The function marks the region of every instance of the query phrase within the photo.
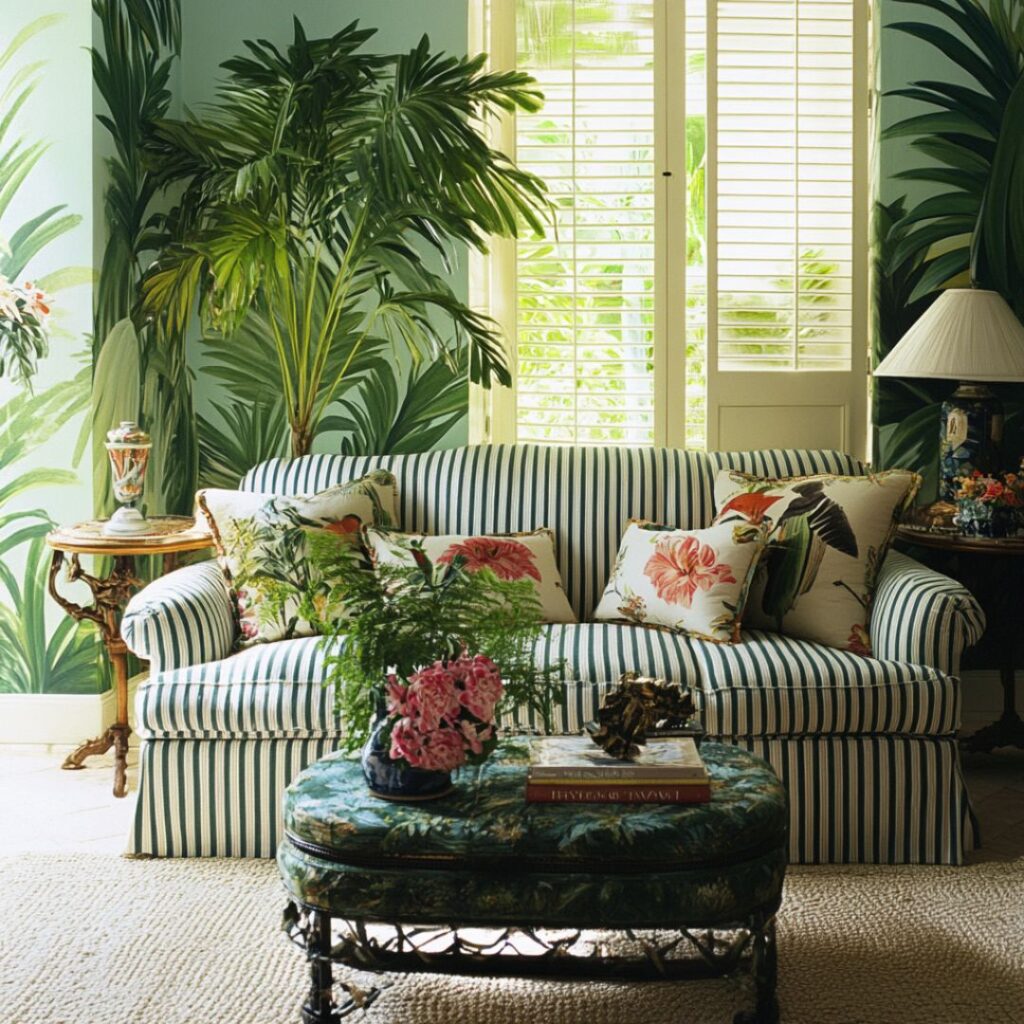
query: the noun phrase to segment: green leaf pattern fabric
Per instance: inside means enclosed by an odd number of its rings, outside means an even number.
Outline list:
[[[368,525],[392,526],[396,516],[395,476],[384,470],[376,470],[363,478],[304,497],[288,497],[208,488],[199,492],[196,500],[214,535],[220,565],[239,615],[239,647],[322,633],[324,624],[345,614],[334,594],[336,585],[345,574],[368,567],[361,547],[361,527]]]
[[[368,793],[357,762],[335,753],[310,766],[285,792],[284,828],[299,840],[325,848],[328,858],[282,841],[277,858],[287,889],[299,900],[346,917],[429,921],[620,927],[722,924],[741,919],[756,909],[774,910],[779,904],[786,860],[788,810],[785,790],[768,764],[738,747],[707,743],[701,748],[712,778],[712,802],[698,805],[530,804],[524,800],[530,740],[507,740],[484,765],[458,773],[452,794],[422,805],[383,801]]]

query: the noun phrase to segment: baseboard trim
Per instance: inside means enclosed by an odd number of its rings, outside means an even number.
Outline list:
[[[35,744],[76,745],[88,739],[101,735],[116,718],[116,697],[112,689],[100,694],[81,695],[59,694],[0,694],[0,744]]]

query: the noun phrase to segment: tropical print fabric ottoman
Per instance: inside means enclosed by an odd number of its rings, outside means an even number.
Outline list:
[[[286,791],[284,802],[285,837],[277,858],[287,888],[298,901],[345,917],[469,923],[523,923],[593,927],[653,927],[683,923],[707,927],[743,920],[753,909],[777,909],[786,862],[787,807],[785,790],[767,763],[739,748],[711,743],[702,748],[712,779],[712,802],[692,805],[546,804],[524,802],[530,740],[505,741],[484,765],[461,771],[451,796],[421,804],[384,801],[368,793],[358,762],[336,753],[307,768]]]
[[[695,805],[526,803],[525,781],[531,740],[506,740],[485,764],[459,773],[454,792],[436,801],[403,804],[380,800],[367,791],[358,762],[339,753],[326,757],[303,771],[284,794],[284,838],[278,850],[278,867],[292,900],[286,922],[306,946],[313,973],[312,995],[302,1019],[318,1023],[336,1019],[328,968],[333,962],[373,970],[431,969],[481,971],[480,958],[460,958],[461,941],[446,944],[454,963],[422,967],[408,946],[432,924],[456,934],[459,928],[513,928],[531,937],[543,929],[588,929],[674,931],[701,950],[705,928],[739,933],[731,956],[721,954],[719,974],[750,964],[757,991],[757,1010],[741,1019],[772,1024],[777,1018],[773,916],[781,904],[787,853],[788,797],[768,763],[737,747],[708,743],[701,749],[712,779],[712,801]],[[362,937],[380,922],[396,928],[394,944],[376,935],[363,948]],[[654,977],[694,976],[674,972],[647,946]],[[566,973],[576,973],[569,961],[581,961],[593,977],[594,961],[565,950]],[[489,956],[495,973],[515,973],[506,954]],[[339,944],[331,937],[332,919],[339,919],[344,938]],[[693,963],[676,949],[672,960]],[[608,973],[624,965],[609,961]]]

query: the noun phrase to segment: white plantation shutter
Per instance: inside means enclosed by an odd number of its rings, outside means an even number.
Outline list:
[[[713,239],[717,297],[717,345],[719,369],[843,370],[851,367],[854,183],[853,62],[854,0],[720,0],[710,5],[717,29],[714,67],[709,73],[716,90],[716,235]]]
[[[517,441],[649,444],[654,440],[654,131],[653,0],[624,3],[519,0],[517,63],[536,77],[547,101],[539,114],[516,118],[516,151],[519,164],[546,179],[556,208],[556,224],[545,239],[527,239],[518,244],[516,287]]]
[[[535,76],[547,99],[542,110],[503,127],[502,144],[515,148],[518,162],[548,181],[557,221],[543,238],[522,238],[491,261],[489,309],[499,314],[510,339],[516,392],[489,439],[565,443],[665,444],[694,447],[762,446],[845,447],[860,455],[866,444],[867,24],[864,0],[490,0],[478,8],[491,28],[489,51]]]

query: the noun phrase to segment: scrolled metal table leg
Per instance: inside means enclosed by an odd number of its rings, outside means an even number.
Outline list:
[[[752,930],[752,950],[751,973],[755,986],[755,1007],[753,1011],[742,1011],[734,1016],[734,1024],[779,1024],[780,1014],[777,993],[777,950],[774,917]]]
[[[306,939],[306,951],[310,972],[310,989],[308,998],[301,1011],[303,1024],[334,1024],[335,1020],[333,996],[333,976],[331,956],[331,914],[313,909],[310,913],[309,929]]]

